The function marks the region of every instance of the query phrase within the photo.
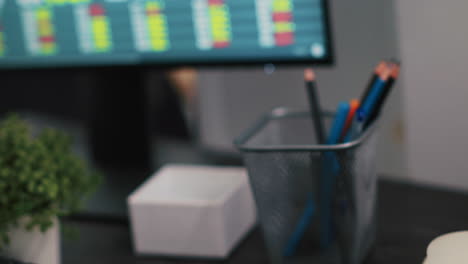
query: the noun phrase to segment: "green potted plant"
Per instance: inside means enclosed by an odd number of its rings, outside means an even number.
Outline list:
[[[10,115],[0,123],[0,255],[4,255],[24,261],[39,264],[51,264],[59,262],[59,234],[58,219],[79,210],[84,198],[90,195],[96,188],[100,180],[99,174],[87,167],[86,163],[72,152],[72,139],[64,133],[53,129],[45,129],[34,135],[26,122],[22,120],[16,115]]]

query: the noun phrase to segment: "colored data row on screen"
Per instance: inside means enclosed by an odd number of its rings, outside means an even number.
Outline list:
[[[94,0],[16,0],[16,1],[19,6],[28,8],[42,6],[46,6],[50,7],[57,6],[69,5],[86,4],[90,3]]]
[[[22,13],[23,19],[24,32],[26,41],[26,45],[30,54],[33,55],[54,55],[57,51],[57,46],[55,36],[55,32],[53,22],[53,13],[51,8],[45,7],[40,7],[38,8],[24,9]]]
[[[257,0],[256,2],[257,22],[260,33],[259,34],[259,42],[262,47],[288,46],[294,44],[295,40],[295,26],[293,14],[293,5],[292,0]]]
[[[228,6],[224,2],[224,0],[208,0],[209,6],[209,13],[211,20],[211,31],[213,39],[213,46],[216,48],[224,48],[229,46],[231,39],[231,27],[229,11]]]
[[[231,45],[232,39],[231,16],[230,18],[229,8],[223,0],[193,0],[192,4],[193,10],[193,16],[197,40],[197,47],[202,50],[225,48]]]
[[[274,29],[275,44],[278,46],[285,46],[294,44],[294,37],[295,25],[293,21],[293,5],[292,0],[273,0],[273,7],[272,18],[274,25]]]
[[[165,5],[162,0],[149,0],[147,1],[136,1],[130,4],[130,12],[136,47],[139,51],[147,51],[162,52],[170,49],[170,44],[167,20],[166,16],[164,12]]]
[[[73,5],[78,4],[85,4],[90,3],[93,1],[91,0],[44,0],[45,4],[52,5],[65,5],[69,4]]]
[[[88,5],[80,5],[76,6],[75,11],[76,22],[79,35],[80,47],[81,50],[86,53],[93,53],[108,52],[112,50],[112,32],[109,19],[104,8],[101,4],[92,4]]]

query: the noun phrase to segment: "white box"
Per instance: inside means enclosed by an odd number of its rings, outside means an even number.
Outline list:
[[[128,198],[133,239],[135,252],[140,255],[165,255],[189,257],[225,258],[245,234],[252,228],[256,221],[256,211],[246,171],[242,168],[180,165],[167,165],[159,170],[134,192]]]

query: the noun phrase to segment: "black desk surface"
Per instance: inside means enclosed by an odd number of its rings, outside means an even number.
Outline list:
[[[379,229],[376,247],[372,254],[366,262],[371,264],[422,263],[428,243],[437,236],[449,232],[468,229],[468,194],[455,193],[391,182],[381,182],[379,186]],[[232,254],[230,258],[224,261],[192,260],[146,257],[135,257],[132,252],[131,238],[128,223],[115,221],[96,221],[74,218],[64,221],[66,225],[77,228],[79,232],[79,237],[73,240],[62,239],[62,263],[66,264],[83,263],[117,264],[148,264],[152,263],[165,264],[240,263],[268,263],[266,253],[260,232],[255,228]]]

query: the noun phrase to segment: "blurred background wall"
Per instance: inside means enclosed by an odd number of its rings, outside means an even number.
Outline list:
[[[468,141],[466,137],[468,133],[468,82],[466,78],[468,71],[468,34],[466,10],[468,10],[468,2],[461,0],[438,1],[434,0],[418,0],[412,1],[396,0],[396,20],[398,27],[401,56],[404,62],[402,81],[403,100],[405,106],[406,134],[408,149],[409,178],[420,183],[442,186],[462,190],[468,190]]]
[[[285,106],[303,109],[308,109],[303,82],[303,67],[287,67],[281,66],[272,74],[266,74],[263,69],[255,68],[221,69],[200,70],[199,86],[200,140],[207,148],[223,153],[236,153],[232,145],[232,140],[262,114],[277,106]],[[393,1],[356,0],[358,1],[331,1],[331,11],[332,33],[335,43],[336,65],[328,68],[316,67],[319,93],[324,108],[334,110],[338,102],[358,98],[366,86],[371,72],[379,60],[394,57],[399,58],[398,43],[395,25],[395,9]],[[399,84],[393,91],[387,104],[382,124],[379,152],[379,172],[385,176],[395,178],[407,178],[405,140],[403,133],[403,117],[402,88]]]

